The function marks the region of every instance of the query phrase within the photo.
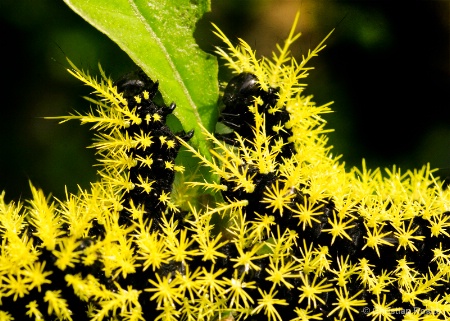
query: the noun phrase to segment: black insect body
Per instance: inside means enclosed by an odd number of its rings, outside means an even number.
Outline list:
[[[275,144],[281,139],[285,145],[282,148],[276,159],[281,162],[282,158],[286,158],[291,157],[294,149],[291,143],[288,143],[288,139],[291,134],[290,130],[285,129],[280,131],[273,130],[277,127],[282,127],[289,119],[289,114],[284,107],[280,109],[275,108],[278,100],[278,95],[279,89],[269,88],[268,92],[261,88],[258,78],[252,73],[244,72],[232,78],[224,90],[223,101],[225,107],[222,111],[219,120],[236,132],[219,136],[219,138],[223,138],[225,142],[237,145],[235,133],[244,138],[244,142],[251,149],[251,143],[255,137],[255,112],[265,115],[265,130],[268,136],[271,137],[271,143]],[[266,205],[262,201],[267,186],[271,186],[278,180],[276,176],[275,172],[267,173],[259,173],[257,168],[249,164],[244,164],[248,174],[253,177],[252,181],[255,186],[254,192],[250,193],[245,192],[242,188],[237,188],[236,183],[223,180],[221,183],[227,186],[227,190],[223,192],[224,199],[248,200],[249,204],[246,207],[246,214],[248,219],[253,219],[256,213],[263,213]],[[257,104],[258,111],[254,111],[256,98],[263,102]]]
[[[250,73],[244,72],[231,79],[224,92],[223,98],[224,108],[221,112],[219,121],[235,131],[228,135],[217,135],[227,143],[237,145],[235,133],[244,138],[244,142],[251,149],[251,142],[255,137],[255,105],[256,99],[263,101],[257,105],[257,112],[265,116],[265,129],[267,136],[271,136],[272,144],[281,139],[284,145],[278,156],[281,163],[281,157],[287,158],[292,156],[294,148],[287,142],[292,133],[287,129],[280,131],[273,130],[277,127],[282,127],[289,119],[289,115],[285,108],[277,109],[278,95],[279,89],[270,88],[267,92],[262,89],[256,76]],[[242,171],[246,171],[247,175],[251,177],[255,189],[247,193],[243,188],[237,187],[236,182],[222,179],[221,183],[228,188],[222,192],[224,199],[235,200],[247,200],[248,204],[244,209],[246,219],[250,221],[257,219],[256,214],[267,213],[267,205],[264,201],[267,188],[276,184],[282,187],[284,183],[277,176],[276,172],[260,173],[257,167],[251,164],[242,164]],[[268,257],[253,261],[259,269],[248,267],[239,271],[239,277],[243,276],[245,281],[255,281],[260,289],[270,291],[272,283],[266,280],[270,277],[266,269],[269,263]],[[283,233],[288,229],[295,231],[299,236],[303,233],[297,223],[299,221],[292,218],[293,214],[291,210],[286,209],[282,216],[277,213],[273,215],[275,220],[271,233],[276,236],[278,232]],[[292,289],[280,284],[280,289],[290,306],[286,311],[280,312],[283,317],[290,318],[295,306],[298,302],[298,292],[296,288]],[[229,254],[237,255],[233,245],[229,245],[220,250],[226,250],[228,260],[222,259],[222,267],[232,270],[234,261],[230,261]],[[293,188],[292,202],[303,201],[303,194]],[[248,290],[251,296],[257,295],[256,288],[254,292]]]
[[[135,159],[146,160],[146,162],[130,168],[130,181],[136,186],[124,196],[127,205],[131,200],[135,206],[142,206],[154,221],[153,227],[157,228],[162,214],[167,210],[167,198],[171,192],[175,174],[175,159],[181,146],[178,141],[177,136],[189,141],[194,132],[174,134],[166,124],[166,117],[173,112],[176,107],[175,102],[169,105],[159,104],[154,101],[155,96],[159,95],[158,82],[153,82],[142,70],[125,76],[115,83],[119,91],[127,101],[130,110],[135,108],[138,115],[141,120],[141,124],[134,124],[125,129],[129,137],[148,135],[151,137],[151,144],[143,149],[141,145],[130,149],[129,154]],[[146,191],[143,187],[143,182],[150,185]]]
[[[135,166],[129,168],[129,180],[135,187],[124,194],[122,201],[124,208],[121,213],[121,223],[131,226],[132,218],[128,209],[132,207],[143,207],[148,218],[152,220],[150,232],[162,232],[162,216],[176,217],[182,223],[184,216],[183,212],[177,213],[168,203],[175,176],[175,159],[181,146],[178,140],[178,136],[187,142],[193,135],[193,131],[187,132],[174,133],[166,124],[166,119],[176,108],[175,102],[167,106],[163,103],[159,103],[160,95],[158,88],[158,82],[152,81],[142,70],[125,76],[115,83],[119,92],[127,101],[128,110],[134,110],[140,119],[140,123],[135,122],[123,130],[126,135],[133,138],[146,136],[150,136],[151,143],[144,148],[139,145],[129,148],[128,156],[139,161]],[[149,285],[145,280],[150,279],[154,272],[149,270],[145,271],[140,270],[124,278],[118,278],[115,282],[124,288],[130,285],[135,289],[142,292],[139,301],[143,307],[144,320],[153,320],[157,306],[155,301],[150,299],[150,295],[143,290]],[[164,264],[157,270],[158,275],[174,277],[177,273],[185,274],[185,266],[179,262],[172,261]],[[147,190],[143,186],[143,181],[147,186]]]
[[[272,137],[272,143],[281,138],[285,144],[282,148],[279,158],[283,157],[286,158],[292,155],[294,148],[292,144],[288,142],[288,138],[293,134],[289,129],[284,128],[280,130],[289,119],[289,114],[284,107],[278,110],[275,107],[278,101],[279,88],[271,88],[267,91],[262,90],[257,77],[250,73],[244,72],[232,78],[225,89],[222,100],[225,106],[220,114],[219,121],[233,130],[245,139],[252,140],[254,136],[255,117],[252,111],[257,98],[262,99],[262,104],[258,104],[258,113],[264,113],[266,122],[265,127],[267,135]],[[233,144],[233,140],[234,134],[221,135],[227,143]]]
[[[133,98],[141,94],[142,92],[147,91],[149,92],[152,100],[158,90],[158,83],[152,81],[142,70],[138,70],[127,74],[118,79],[113,85],[117,87],[117,91],[122,94],[125,99],[127,99],[128,104],[133,103]]]
[[[223,123],[241,134],[241,135],[246,137],[250,129],[254,122],[254,115],[249,109],[253,104],[256,97],[260,96],[262,92],[255,75],[248,73],[241,73],[230,80],[224,92],[223,98],[223,102],[226,107],[221,113],[221,117],[219,120],[223,122]]]

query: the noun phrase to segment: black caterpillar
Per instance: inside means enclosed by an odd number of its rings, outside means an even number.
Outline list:
[[[417,217],[404,222],[406,226],[411,225],[413,230],[418,227],[414,235],[428,237],[427,241],[420,242],[417,251],[413,251],[408,248],[392,249],[397,247],[398,241],[394,236],[395,229],[386,226],[384,232],[392,230],[389,236],[393,247],[384,246],[379,247],[379,256],[371,249],[363,249],[366,242],[367,233],[363,219],[357,214],[357,203],[352,210],[357,218],[350,224],[354,226],[346,231],[351,239],[337,237],[332,245],[331,234],[322,230],[331,228],[330,220],[333,220],[334,202],[330,199],[322,202],[322,215],[314,216],[319,222],[313,221],[312,226],[305,229],[297,224],[298,220],[293,218],[293,212],[287,209],[282,216],[275,214],[275,223],[271,231],[277,236],[277,229],[295,231],[299,237],[297,241],[299,246],[291,254],[296,257],[303,257],[299,251],[305,239],[307,244],[314,244],[314,248],[327,246],[330,257],[332,269],[339,270],[338,260],[348,256],[353,265],[364,258],[375,264],[374,272],[380,275],[383,269],[390,270],[400,260],[406,257],[409,262],[415,262],[414,268],[423,274],[427,273],[433,257],[432,250],[444,241],[443,237],[429,239],[431,232],[424,219]],[[275,139],[281,138],[286,144],[279,155],[286,159],[295,153],[293,144],[288,141],[293,132],[289,130],[273,132],[273,126],[286,123],[289,119],[289,114],[284,107],[274,115],[268,111],[277,104],[279,88],[271,88],[267,91],[262,90],[255,75],[245,72],[231,79],[224,91],[222,102],[225,106],[221,113],[219,120],[224,124],[249,141],[253,139],[254,114],[248,108],[253,106],[257,96],[264,102],[258,108],[258,113],[264,113],[266,118],[266,132]],[[263,201],[265,188],[278,182],[280,189],[284,186],[275,173],[262,174],[250,165],[246,165],[249,176],[255,175],[252,181],[256,186],[252,193],[247,193],[241,188],[236,188],[236,183],[222,179],[222,184],[227,186],[227,190],[222,192],[224,199],[235,200],[248,200],[248,204],[244,209],[247,220],[255,220],[255,214],[268,213]],[[290,304],[278,310],[282,320],[288,320],[296,317],[295,308],[308,308],[308,304],[304,301],[299,304],[298,299],[301,293],[299,287],[304,283],[299,279],[290,279],[294,287],[289,289],[282,284],[279,295]],[[265,269],[269,262],[267,257],[253,262],[261,268],[257,271],[249,270],[243,271],[246,281],[256,281],[259,288],[269,292],[273,284],[265,279],[269,276]],[[323,312],[324,320],[333,308],[332,303],[337,301],[336,292],[328,292],[320,295],[324,303],[318,303],[317,311]],[[299,191],[300,187],[291,192],[294,193],[290,205],[303,204],[308,200],[308,196]],[[347,288],[352,296],[363,289],[358,280],[354,277],[348,280]],[[388,294],[388,299],[402,302],[402,294],[395,286]],[[216,135],[230,145],[237,145],[234,134]],[[375,295],[365,289],[360,296],[368,303],[376,299]],[[229,244],[222,250],[228,257],[237,255],[234,245]],[[367,314],[361,309],[358,314],[353,313],[354,320],[369,320]],[[259,295],[256,289],[247,290],[252,297]],[[231,268],[229,261],[224,259],[221,266]],[[403,303],[404,308],[414,310],[414,307],[407,303]],[[330,280],[336,276],[327,271],[326,277]],[[400,320],[402,316],[394,318]]]
[[[158,82],[153,82],[142,70],[124,76],[116,82],[118,92],[123,94],[123,97],[127,100],[129,109],[136,108],[139,116],[142,120],[141,124],[135,124],[125,129],[129,136],[139,135],[142,132],[147,133],[151,133],[153,142],[147,149],[138,148],[132,148],[129,152],[133,158],[141,158],[139,159],[151,158],[153,162],[150,167],[146,166],[135,166],[130,169],[130,181],[135,184],[139,184],[139,179],[143,179],[153,183],[151,191],[147,193],[140,187],[136,187],[125,195],[124,198],[128,204],[132,199],[134,206],[143,205],[148,213],[157,213],[151,217],[155,223],[159,223],[159,213],[163,213],[167,210],[167,206],[159,200],[160,196],[164,193],[169,194],[172,188],[175,172],[169,165],[175,163],[175,159],[181,146],[176,136],[180,137],[186,141],[192,137],[193,131],[187,133],[183,132],[174,134],[166,124],[166,117],[173,112],[176,107],[175,102],[166,107],[163,103],[158,104],[153,100],[159,95],[158,86]],[[140,100],[139,104],[136,100]]]
[[[151,80],[143,71],[139,70],[124,76],[116,82],[117,89],[127,101],[130,110],[136,108],[137,113],[142,120],[140,125],[135,124],[125,129],[130,137],[141,132],[151,133],[153,143],[147,149],[133,148],[128,151],[133,158],[142,158],[150,157],[153,161],[150,167],[144,166],[135,166],[130,169],[130,180],[136,187],[124,195],[124,207],[133,202],[134,206],[142,206],[152,221],[151,232],[159,233],[162,229],[162,216],[172,217],[179,222],[178,227],[182,229],[185,212],[178,212],[160,200],[160,196],[164,194],[168,195],[172,190],[175,174],[175,170],[168,165],[174,165],[176,157],[181,146],[177,138],[178,136],[187,142],[193,135],[193,131],[173,133],[166,123],[166,119],[176,108],[175,102],[166,107],[162,101],[158,88],[158,83]],[[157,307],[155,301],[150,300],[150,294],[143,291],[149,284],[145,281],[154,276],[154,271],[137,269],[136,273],[131,274],[125,279],[121,279],[119,283],[123,288],[131,284],[134,289],[142,290],[139,300],[143,309],[144,320],[154,320]],[[178,273],[184,273],[185,266],[179,262],[172,261],[163,265],[156,271],[161,277]],[[147,192],[137,185],[141,178],[152,183],[152,190]],[[132,220],[125,208],[121,214],[121,218],[126,224]]]
[[[130,137],[144,133],[151,133],[153,143],[147,148],[130,148],[129,154],[133,159],[150,157],[153,162],[150,167],[138,165],[130,168],[130,180],[136,187],[125,193],[122,199],[123,209],[120,214],[120,224],[131,227],[132,219],[127,209],[132,203],[136,206],[143,206],[147,216],[148,221],[152,220],[152,232],[161,232],[161,219],[163,215],[173,216],[181,221],[184,213],[178,213],[159,200],[160,195],[171,193],[175,172],[165,164],[174,164],[180,145],[176,136],[182,137],[186,141],[192,137],[193,132],[173,133],[166,124],[166,117],[174,111],[176,105],[173,103],[168,106],[156,102],[159,94],[158,87],[158,82],[154,82],[141,70],[122,76],[114,85],[127,101],[129,110],[135,109],[142,121],[139,125],[134,124],[122,130]],[[92,319],[87,313],[89,304],[96,308],[100,308],[96,299],[91,299],[87,302],[81,299],[74,292],[72,287],[68,285],[67,275],[80,275],[83,279],[92,274],[102,286],[113,292],[117,291],[117,284],[125,289],[132,284],[133,289],[143,290],[139,300],[143,308],[143,314],[146,320],[154,320],[156,313],[156,302],[150,300],[150,293],[143,291],[148,285],[147,280],[155,274],[150,270],[144,271],[140,268],[136,269],[136,273],[128,274],[126,278],[120,275],[113,279],[105,275],[103,263],[98,259],[92,265],[76,264],[63,270],[56,266],[57,259],[51,251],[43,248],[39,259],[46,262],[46,271],[51,271],[52,284],[43,284],[39,290],[35,289],[26,295],[28,300],[18,300],[11,296],[3,298],[2,305],[7,306],[12,313],[15,320],[22,320],[27,309],[23,304],[35,300],[39,307],[47,306],[43,294],[48,290],[61,290],[61,295],[66,301],[70,308],[72,320],[81,321],[88,321]],[[88,236],[78,240],[80,245],[75,251],[83,251],[93,245],[95,241],[104,237],[105,228],[94,220]],[[171,262],[162,266],[158,271],[159,275],[163,276],[183,269],[182,263]],[[140,178],[152,182],[152,190],[148,193],[138,186]],[[29,238],[33,238],[33,230],[28,230]],[[118,315],[113,319],[122,320]],[[81,254],[80,261],[86,256]],[[103,320],[114,317],[110,315]]]
[[[255,125],[254,113],[249,108],[254,106],[255,99],[259,97],[263,103],[258,106],[258,113],[265,115],[265,128],[267,135],[272,137],[271,144],[280,138],[285,144],[277,157],[277,161],[282,161],[282,158],[288,158],[292,156],[294,151],[294,146],[288,140],[292,133],[288,128],[282,131],[273,131],[274,126],[283,125],[289,120],[289,114],[284,106],[279,112],[271,113],[271,109],[277,104],[279,88],[271,88],[267,91],[262,90],[260,85],[256,76],[247,72],[243,72],[230,80],[224,91],[222,100],[225,107],[220,114],[219,121],[234,130],[235,133],[223,135],[217,135],[227,143],[236,145],[235,132],[244,138],[244,143],[249,144],[255,137],[253,129]],[[263,174],[258,172],[258,170],[250,165],[243,166],[249,166],[248,171],[249,176],[255,175],[253,181],[256,186],[254,191],[250,194],[240,189],[236,189],[235,183],[232,183],[222,180],[222,184],[227,185],[227,191],[222,193],[225,199],[248,200],[249,204],[246,206],[247,218],[251,219],[255,218],[253,213],[265,213],[265,205],[261,201],[267,186],[272,186],[278,179],[274,172]],[[303,195],[299,194],[294,198],[293,202],[297,202],[302,201]]]

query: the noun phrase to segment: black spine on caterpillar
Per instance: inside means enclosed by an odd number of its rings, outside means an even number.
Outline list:
[[[175,102],[167,106],[162,103],[157,103],[155,99],[159,94],[158,83],[151,80],[143,71],[139,70],[124,76],[115,83],[119,92],[127,101],[129,110],[135,109],[142,121],[139,125],[134,124],[125,129],[130,138],[136,135],[149,134],[152,138],[152,144],[146,148],[131,148],[129,152],[135,159],[149,159],[152,164],[135,166],[130,169],[130,180],[136,187],[125,195],[126,203],[133,201],[134,206],[143,206],[153,221],[153,227],[158,228],[161,214],[167,210],[167,204],[160,199],[163,194],[167,195],[171,192],[175,174],[174,167],[176,157],[181,146],[176,137],[180,137],[187,141],[193,136],[193,131],[187,132],[173,133],[166,123],[167,116],[173,112],[176,107]],[[138,186],[141,180],[151,182],[151,190],[147,191]]]

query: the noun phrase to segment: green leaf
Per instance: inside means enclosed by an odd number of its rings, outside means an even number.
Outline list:
[[[160,84],[160,91],[166,103],[176,102],[177,107],[174,113],[181,123],[185,131],[194,130],[194,136],[189,142],[204,155],[210,159],[209,144],[202,132],[200,125],[213,132],[217,117],[218,83],[218,72],[217,59],[201,50],[196,43],[193,34],[197,22],[205,12],[210,11],[210,0],[64,0],[69,7],[100,31],[104,33],[117,44],[154,80],[158,80]],[[209,172],[201,174],[210,176]]]

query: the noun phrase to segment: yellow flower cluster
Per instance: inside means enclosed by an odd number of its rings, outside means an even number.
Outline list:
[[[151,320],[239,320],[252,319],[273,321],[353,320],[448,320],[450,316],[450,192],[426,165],[422,169],[403,172],[399,168],[369,170],[364,166],[347,171],[327,143],[324,114],[330,112],[329,104],[317,107],[310,96],[304,96],[301,82],[311,68],[305,65],[324,48],[323,42],[299,61],[291,57],[289,48],[299,35],[294,32],[298,15],[291,32],[272,59],[258,58],[248,44],[241,40],[236,48],[217,27],[217,34],[229,48],[217,50],[228,66],[240,76],[228,90],[227,108],[239,105],[246,121],[235,125],[235,132],[226,138],[204,131],[213,146],[211,160],[189,145],[190,134],[173,134],[165,124],[165,118],[176,106],[160,106],[151,101],[157,90],[157,83],[149,81],[113,83],[102,70],[100,81],[72,65],[71,73],[95,90],[98,99],[88,98],[96,107],[87,114],[62,117],[63,121],[74,119],[90,124],[97,133],[93,145],[99,156],[99,181],[74,195],[67,193],[66,200],[50,199],[32,185],[32,198],[24,203],[4,203],[4,192],[0,196],[0,320],[122,320],[126,321]],[[175,163],[176,152],[183,145],[218,177],[217,181],[200,181],[183,177],[183,167]],[[196,206],[188,203],[180,191],[192,188],[203,188],[220,195],[221,201]]]

